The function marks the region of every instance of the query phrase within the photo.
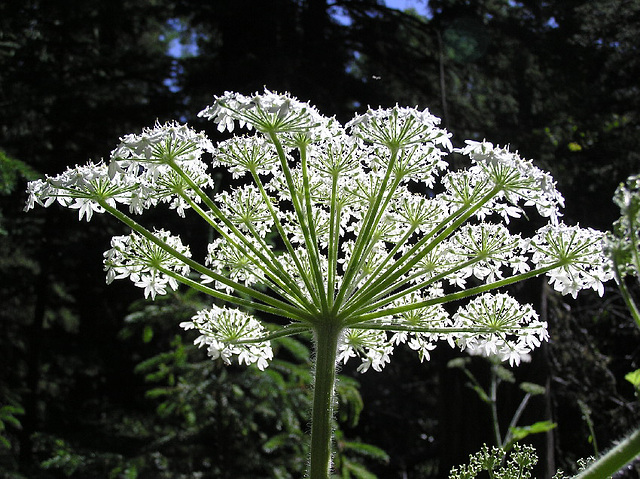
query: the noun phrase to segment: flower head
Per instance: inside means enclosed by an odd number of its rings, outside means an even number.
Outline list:
[[[227,130],[232,133],[236,121],[241,127],[254,128],[260,132],[287,133],[307,133],[317,128],[328,124],[326,118],[319,114],[316,109],[307,103],[301,102],[288,94],[281,94],[265,89],[264,93],[257,93],[247,96],[238,93],[228,92],[220,96],[216,96],[213,104],[200,112],[198,116],[207,118],[218,124],[218,129],[221,133]]]
[[[110,283],[115,279],[130,278],[135,285],[144,289],[145,298],[150,296],[154,299],[157,294],[165,295],[167,286],[174,290],[178,289],[178,276],[186,277],[191,269],[184,261],[164,248],[164,244],[183,257],[190,258],[189,248],[183,245],[179,237],[171,235],[171,233],[163,230],[154,231],[154,237],[159,241],[155,242],[135,232],[125,236],[114,236],[111,241],[111,249],[104,253],[104,268],[107,273],[106,282]]]
[[[548,339],[547,324],[539,320],[537,314],[530,305],[521,305],[513,298],[505,294],[484,294],[470,302],[466,307],[460,308],[453,318],[455,327],[462,328],[468,328],[468,332],[458,333],[457,342],[462,349],[468,349],[473,353],[488,356],[497,356],[504,360],[508,360],[511,365],[517,365],[533,349]]]
[[[550,279],[550,283],[555,289],[563,294],[570,294],[575,298],[580,290],[590,288],[602,295],[604,291],[603,283],[612,279],[612,272],[605,251],[605,237],[603,233],[590,228],[582,228],[561,224],[557,226],[548,225],[540,229],[537,235],[529,242],[532,253],[532,261],[539,269],[556,263],[558,266],[547,273]]]
[[[450,152],[453,148],[450,140],[451,134],[444,130],[437,128],[440,119],[431,114],[427,109],[423,110],[396,106],[388,109],[370,109],[364,114],[358,115],[346,125],[357,136],[368,142],[395,149],[417,144],[429,147],[434,147],[441,145]]]
[[[151,299],[183,283],[227,303],[257,311],[256,317],[237,310],[217,307],[198,313],[188,325],[202,331],[197,343],[208,346],[212,356],[265,366],[272,353],[263,333],[260,313],[285,317],[303,329],[319,331],[327,320],[343,332],[337,355],[343,363],[356,356],[362,360],[359,370],[380,370],[389,362],[394,348],[404,342],[426,361],[437,343],[444,340],[470,351],[497,355],[515,365],[546,337],[546,329],[530,306],[522,306],[509,296],[489,292],[544,273],[557,291],[575,296],[579,290],[591,288],[600,293],[612,273],[603,250],[603,233],[559,222],[564,201],[551,176],[507,148],[472,140],[454,151],[450,135],[427,109],[401,107],[369,109],[344,126],[290,95],[265,90],[248,96],[227,91],[199,114],[217,123],[220,133],[245,126],[250,133],[213,144],[205,135],[177,122],[158,124],[135,135],[125,135],[111,154],[109,165],[93,162],[29,184],[26,209],[56,203],[78,210],[80,220],[108,210],[135,231],[130,236],[115,236],[104,260],[108,281],[128,277]],[[210,235],[203,262],[195,261],[181,239],[162,229],[148,230],[118,209],[122,204],[135,214],[164,203],[183,217],[189,211],[205,220]],[[546,224],[529,238],[511,231],[513,220],[524,221],[533,213]],[[638,180],[616,194],[620,207],[639,212],[628,189],[638,188]],[[211,168],[228,170],[233,180],[231,185],[213,184]],[[448,154],[453,151],[469,159],[468,167],[449,170]],[[453,317],[443,304],[462,301]]]
[[[211,309],[201,310],[187,322],[179,324],[184,330],[197,329],[201,335],[194,341],[198,347],[207,346],[208,354],[214,359],[221,358],[229,365],[233,356],[237,356],[239,364],[255,364],[262,371],[268,366],[268,361],[274,356],[269,341],[261,341],[265,332],[264,328],[258,320],[250,315],[235,309],[220,308],[214,304]]]
[[[360,357],[362,362],[358,369],[359,372],[365,372],[371,367],[377,371],[381,371],[385,364],[390,363],[390,356],[393,352],[393,347],[387,339],[387,335],[385,331],[379,331],[356,329],[347,329],[344,333],[343,341],[339,346],[338,361],[346,364],[351,357]]]

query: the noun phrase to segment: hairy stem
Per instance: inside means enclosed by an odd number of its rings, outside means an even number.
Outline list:
[[[600,479],[608,477],[612,475],[640,455],[640,429],[639,427],[621,441],[607,453],[591,464],[584,470],[572,478],[574,479]]]
[[[336,377],[336,366],[337,350],[341,329],[334,321],[324,321],[316,328],[315,335],[315,375],[311,433],[311,447],[309,471],[308,478],[313,479],[328,479],[330,475],[331,462],[332,430],[332,425],[334,406],[334,393]]]

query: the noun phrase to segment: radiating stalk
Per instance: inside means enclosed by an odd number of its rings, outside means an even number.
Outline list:
[[[393,167],[397,159],[398,152],[397,148],[391,150],[391,156],[385,176],[380,186],[380,190],[367,210],[362,224],[362,228],[356,239],[354,247],[343,277],[343,281],[335,300],[333,313],[339,310],[350,286],[353,282],[354,277],[360,269],[361,263],[364,259],[362,251],[370,242],[372,233],[377,225],[380,217],[392,195],[392,191],[386,196],[387,202],[381,207],[382,201],[387,191],[387,186],[390,180]]]
[[[325,293],[324,284],[319,257],[317,253],[317,242],[314,243],[314,238],[310,226],[313,221],[313,217],[308,217],[307,208],[301,204],[299,199],[296,194],[297,189],[290,169],[287,162],[287,158],[281,143],[278,138],[275,132],[271,131],[268,134],[271,141],[274,145],[278,154],[283,174],[284,174],[291,199],[304,239],[311,272],[311,276],[314,280],[314,284],[317,289],[317,296],[319,297],[322,311],[328,312],[327,298]],[[311,202],[310,193],[306,190],[305,201],[309,206]],[[305,184],[308,188],[308,183],[304,183],[303,188]],[[303,154],[302,148],[299,153]],[[302,180],[307,181],[308,177]]]
[[[212,271],[196,261],[186,256],[167,244],[134,220],[114,207],[110,205],[105,201],[99,201],[100,205],[109,213],[141,235],[187,265],[194,270],[211,278],[231,287],[238,292],[245,294],[257,300],[267,304],[275,308],[292,313],[297,316],[304,314],[306,315],[304,311],[290,304],[260,292]]]
[[[544,274],[552,270],[566,265],[566,261],[557,261],[556,263],[500,280],[490,283],[426,300],[413,303],[397,307],[391,307],[368,313],[364,313],[371,310],[365,307],[345,320],[345,327],[352,327],[356,324],[375,319],[402,313],[439,304],[442,304],[478,295],[491,290],[503,287]]]

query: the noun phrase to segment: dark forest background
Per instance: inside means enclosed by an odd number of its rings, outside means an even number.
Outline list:
[[[174,118],[217,134],[195,114],[227,89],[247,94],[265,88],[289,92],[343,121],[367,107],[401,105],[429,107],[453,133],[457,147],[468,138],[508,145],[553,174],[566,199],[565,222],[609,230],[618,213],[610,200],[617,185],[640,168],[640,1],[636,0],[429,0],[427,15],[387,8],[377,0],[9,0],[0,3],[0,425],[0,478],[252,478],[301,477],[306,461],[304,439],[309,401],[308,342],[288,340],[278,344],[278,360],[265,372],[210,361],[176,325],[208,301],[184,290],[155,302],[141,300],[139,291],[124,282],[106,286],[101,261],[111,236],[125,231],[115,220],[97,214],[90,224],[79,224],[74,214],[54,207],[23,213],[25,181],[108,155],[122,135]],[[639,422],[639,404],[624,374],[640,367],[640,336],[612,284],[603,299],[588,293],[576,301],[558,296],[536,280],[514,292],[549,320],[552,340],[514,372],[517,383],[504,382],[498,395],[505,425],[523,396],[516,384],[525,380],[546,386],[546,394],[532,398],[520,423],[550,420],[559,424],[553,431],[528,437],[541,456],[535,477],[548,479],[558,467],[571,472],[577,459],[605,449]],[[408,478],[445,478],[452,465],[462,463],[484,443],[492,443],[488,408],[466,384],[465,374],[446,365],[459,355],[443,344],[426,365],[399,349],[385,372],[360,375],[347,366],[342,372],[336,462],[353,477]],[[477,358],[468,365],[482,382],[488,380],[488,364]],[[206,247],[207,232],[194,224],[195,250]],[[638,477],[632,469],[619,477]],[[174,221],[159,214],[151,220]]]

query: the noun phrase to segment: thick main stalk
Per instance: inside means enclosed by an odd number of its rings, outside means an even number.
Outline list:
[[[332,426],[334,407],[334,394],[336,378],[336,363],[338,343],[342,328],[334,322],[321,322],[315,332],[315,374],[311,434],[311,446],[309,472],[309,479],[326,479],[330,477],[332,442]]]

